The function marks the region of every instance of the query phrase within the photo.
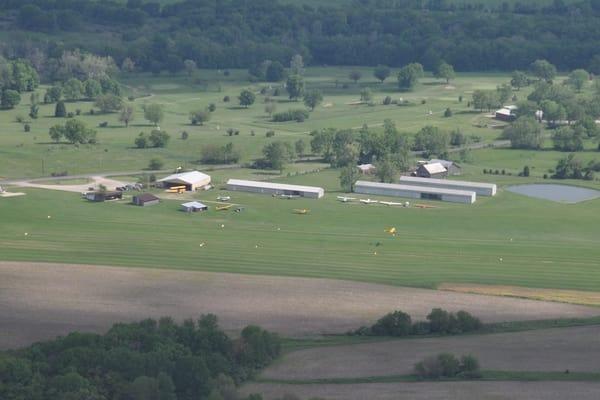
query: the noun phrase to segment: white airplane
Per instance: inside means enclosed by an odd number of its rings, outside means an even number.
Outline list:
[[[228,201],[232,198],[229,196],[218,196],[217,199],[219,201]]]
[[[364,204],[376,204],[380,202],[376,200],[366,199],[360,199],[360,202]]]
[[[347,202],[351,201],[356,200],[356,198],[350,197],[341,196],[337,196],[337,200],[341,201],[342,202]]]
[[[381,201],[378,203],[390,206],[403,206],[404,204],[405,203],[395,202]]]

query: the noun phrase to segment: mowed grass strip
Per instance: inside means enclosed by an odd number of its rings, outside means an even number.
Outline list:
[[[246,207],[242,213],[211,211],[190,216],[178,211],[179,201],[169,200],[157,206],[145,208],[134,207],[123,202],[94,204],[82,200],[75,194],[30,189],[22,198],[4,199],[0,205],[0,217],[3,221],[0,233],[0,251],[4,260],[104,264],[290,276],[337,278],[405,286],[434,287],[442,283],[490,284],[595,291],[600,287],[600,271],[596,268],[600,253],[595,238],[600,230],[589,216],[600,209],[598,201],[568,206],[538,201],[503,192],[498,197],[470,206],[436,203],[441,208],[428,210],[340,204],[332,193],[322,200],[280,200],[267,196],[233,193],[235,202]],[[215,191],[196,195],[201,200],[214,200]],[[294,208],[310,208],[309,215],[295,215]],[[397,228],[396,236],[388,235],[385,230],[389,225]],[[320,173],[304,179],[320,179]],[[333,172],[322,173],[331,180]]]

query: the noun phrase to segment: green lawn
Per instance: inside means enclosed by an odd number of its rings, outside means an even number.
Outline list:
[[[166,201],[155,207],[139,208],[122,202],[96,204],[80,200],[77,194],[32,190],[24,197],[0,199],[0,252],[3,260],[22,260],[136,266],[292,276],[324,277],[434,288],[440,282],[460,282],[590,290],[598,290],[600,280],[597,214],[600,210],[600,200],[571,205],[566,205],[526,198],[501,190],[496,198],[481,198],[472,206],[433,202],[440,208],[425,210],[337,203],[334,191],[321,200],[280,200],[269,196],[233,193],[233,201],[247,208],[242,213],[209,211],[203,214],[188,215],[178,211],[179,201]],[[286,178],[287,182],[324,185],[328,190],[337,190],[337,171],[328,170],[319,173]],[[212,205],[219,191],[210,191],[196,196]],[[310,215],[297,215],[292,212],[297,208],[310,208]],[[398,232],[395,238],[383,231],[393,225]]]

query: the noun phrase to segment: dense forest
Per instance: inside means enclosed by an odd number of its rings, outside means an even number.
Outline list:
[[[129,67],[154,72],[165,70],[176,72],[184,68],[184,60],[192,60],[201,68],[248,68],[267,59],[287,64],[294,54],[300,54],[309,65],[378,65],[400,66],[417,61],[430,70],[444,60],[460,71],[504,70],[523,69],[536,59],[547,59],[563,71],[584,66],[594,73],[600,73],[600,63],[591,61],[600,51],[597,45],[600,39],[600,0],[583,0],[566,3],[560,0],[545,6],[522,0],[514,3],[498,2],[496,6],[482,5],[475,1],[462,3],[439,0],[362,0],[351,3],[335,3],[316,8],[305,5],[286,4],[273,0],[187,0],[165,5],[145,0],[111,1],[65,0],[0,0],[0,22],[6,34],[2,52],[9,58],[29,58],[56,57],[64,51],[77,48],[113,58],[120,67],[126,59]]]
[[[254,372],[264,367],[279,354],[280,346],[278,337],[255,326],[245,327],[238,339],[230,339],[217,325],[217,318],[213,315],[205,315],[197,321],[188,320],[179,326],[169,318],[163,318],[158,321],[149,319],[136,323],[114,325],[106,334],[72,333],[56,340],[35,344],[30,347],[11,353],[0,353],[0,398],[18,400],[164,400],[239,399],[236,393],[236,385],[252,376]],[[256,400],[262,397],[252,394],[248,399]]]

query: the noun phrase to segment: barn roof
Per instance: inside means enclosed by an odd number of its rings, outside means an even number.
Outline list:
[[[428,161],[427,164],[433,164],[437,163],[441,164],[447,169],[448,169],[454,165],[455,166],[460,168],[460,166],[456,163],[454,161],[439,159],[432,159]]]
[[[192,171],[188,172],[173,174],[159,180],[157,182],[174,182],[192,185],[203,181],[210,178],[210,176],[206,174],[202,173],[198,171]]]
[[[138,201],[144,202],[147,202],[159,200],[160,199],[156,196],[150,193],[144,193],[134,197],[138,199]]]
[[[439,163],[434,163],[426,164],[422,166],[428,173],[433,174],[438,174],[442,173],[447,172],[447,169],[442,164],[438,162]]]

